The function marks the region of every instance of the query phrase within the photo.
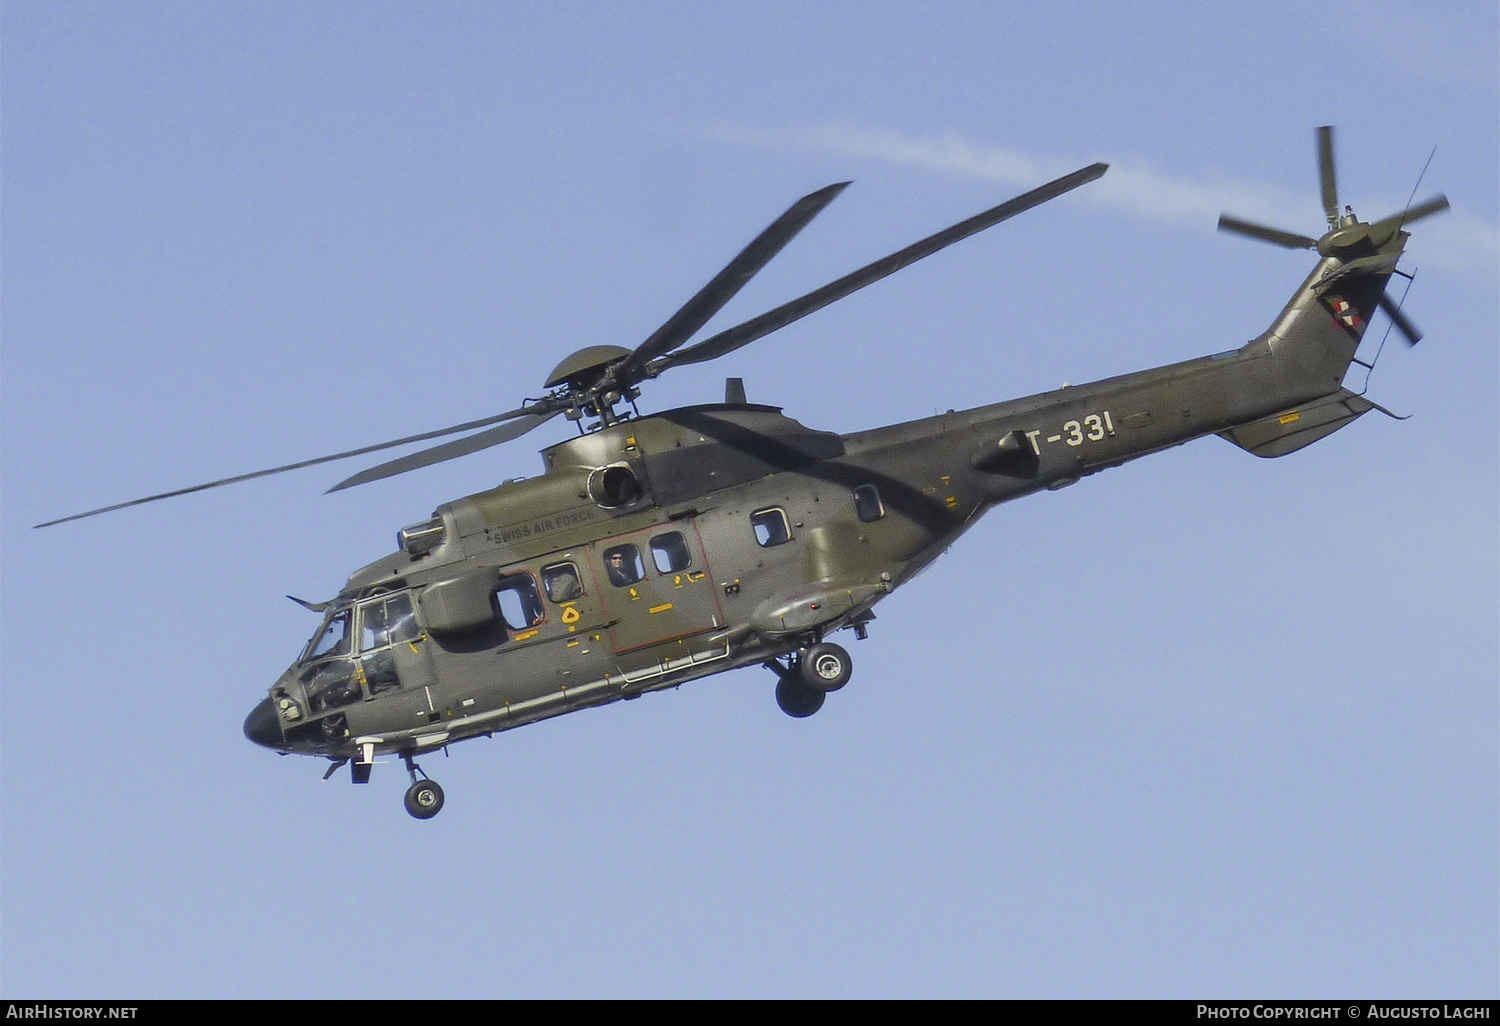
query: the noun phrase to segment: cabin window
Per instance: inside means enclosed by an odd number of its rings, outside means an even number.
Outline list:
[[[637,547],[632,544],[621,544],[605,551],[604,560],[606,573],[611,583],[617,587],[624,587],[637,583],[645,577],[644,563]]]
[[[642,498],[643,490],[633,471],[626,465],[612,465],[592,471],[589,479],[588,488],[591,498],[601,507],[612,508],[630,505]]]
[[[750,518],[757,542],[761,547],[770,547],[782,544],[791,539],[790,529],[784,511],[778,507],[752,512]]]
[[[502,620],[511,631],[525,630],[542,622],[544,611],[535,580],[530,574],[522,573],[501,579],[496,591],[496,600]]]
[[[854,489],[852,493],[857,514],[860,520],[866,522],[872,522],[885,517],[885,509],[877,488],[872,484],[865,484]]]
[[[691,564],[691,555],[684,537],[681,532],[672,532],[651,538],[650,547],[656,568],[660,574],[676,573],[687,569]]]
[[[366,603],[360,607],[361,627],[360,651],[369,651],[397,643],[413,641],[420,636],[420,629],[417,625],[409,593],[403,593]]]
[[[542,569],[543,586],[549,599],[557,604],[575,599],[583,595],[584,591],[576,566],[570,562],[548,565]]]

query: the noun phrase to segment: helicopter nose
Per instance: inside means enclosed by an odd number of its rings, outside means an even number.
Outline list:
[[[244,722],[244,734],[251,741],[264,747],[277,748],[283,743],[278,714],[270,699],[266,698],[254,707]]]

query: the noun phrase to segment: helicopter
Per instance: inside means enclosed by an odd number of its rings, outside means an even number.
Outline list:
[[[845,434],[808,428],[773,406],[750,403],[741,378],[727,378],[723,401],[642,415],[640,385],[675,367],[718,359],[965,238],[1099,179],[1108,165],[1094,163],[942,230],[788,303],[696,343],[690,341],[728,301],[850,183],[831,184],[796,201],[638,347],[594,345],[568,355],[544,382],[545,394],[506,412],[449,427],[108,506],[36,525],[46,527],[153,501],[452,435],[463,436],[380,464],[337,483],[340,490],[453,459],[513,440],[561,416],[577,425],[577,435],[542,450],[543,472],[439,505],[428,519],[398,530],[396,551],[354,572],[333,599],[294,600],[321,618],[309,641],[243,722],[247,739],[272,751],[327,759],[326,779],[347,764],[354,783],[367,783],[378,757],[399,757],[407,770],[406,810],[423,821],[442,810],[445,794],[415,760],[463,741],[755,664],[772,671],[778,706],[791,717],[809,717],[852,678],[852,656],[830,637],[844,630],[864,641],[877,604],[920,573],[993,507],[1212,434],[1265,459],[1301,450],[1380,406],[1343,385],[1366,329],[1379,308],[1410,345],[1423,337],[1385,290],[1408,239],[1406,227],[1449,206],[1442,195],[1370,223],[1339,207],[1331,126],[1315,132],[1325,231],[1316,238],[1224,215],[1218,229],[1318,255],[1317,263],[1266,331],[1242,346],[1201,358],[962,411]]]

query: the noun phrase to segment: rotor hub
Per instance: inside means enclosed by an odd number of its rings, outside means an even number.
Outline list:
[[[1361,221],[1326,233],[1318,242],[1318,251],[1322,256],[1348,258],[1355,249],[1373,249],[1369,225]]]
[[[587,392],[599,383],[612,365],[631,355],[631,350],[616,345],[595,345],[578,350],[567,357],[552,371],[543,386],[550,389],[565,385],[576,392]]]

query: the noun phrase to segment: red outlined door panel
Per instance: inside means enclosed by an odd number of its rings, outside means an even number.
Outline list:
[[[609,630],[615,652],[624,652],[713,630],[724,624],[699,532],[691,521],[678,521],[591,544],[589,557],[607,615],[613,623]]]

